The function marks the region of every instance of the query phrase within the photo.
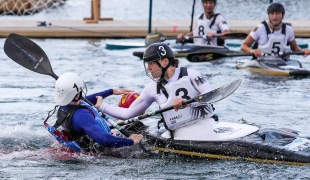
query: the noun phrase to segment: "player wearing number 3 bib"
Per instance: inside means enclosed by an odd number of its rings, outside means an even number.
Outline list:
[[[272,3],[268,6],[267,11],[269,18],[269,22],[264,21],[259,25],[252,30],[241,46],[241,50],[246,53],[253,53],[257,57],[261,57],[262,54],[269,54],[273,55],[291,51],[296,52],[305,52],[305,56],[309,55],[310,53],[309,49],[301,49],[297,44],[295,38],[294,32],[291,26],[287,24],[282,22],[283,18],[284,18],[285,12],[284,6],[280,3]],[[253,49],[249,47],[255,42]]]
[[[143,61],[146,73],[153,81],[149,82],[140,95],[132,104],[129,108],[121,108],[109,105],[104,102],[97,103],[96,106],[103,112],[120,119],[128,119],[139,115],[149,107],[154,101],[162,108],[174,105],[174,110],[167,111],[162,114],[164,122],[166,128],[172,131],[181,127],[194,123],[200,119],[204,119],[213,115],[213,109],[212,105],[203,105],[197,102],[184,106],[182,105],[182,101],[190,99],[203,93],[211,91],[212,89],[211,85],[206,81],[200,73],[192,69],[182,68],[184,67],[178,68],[178,60],[174,59],[174,55],[169,46],[164,43],[154,43],[147,47],[144,53]]]

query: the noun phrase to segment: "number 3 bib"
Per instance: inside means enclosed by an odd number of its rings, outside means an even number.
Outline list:
[[[191,81],[189,77],[188,76],[184,76],[178,80],[174,82],[168,83],[165,87],[169,95],[167,102],[159,106],[162,108],[167,107],[173,105],[173,101],[174,101],[176,97],[180,97],[184,99],[188,100],[199,95],[201,95],[200,94],[191,83]],[[186,107],[188,108],[180,109],[176,112],[175,110],[171,110],[163,113],[163,116],[168,129],[173,130],[174,130],[187,125],[192,124],[201,119],[200,113],[199,112],[195,112],[194,108],[190,107]]]

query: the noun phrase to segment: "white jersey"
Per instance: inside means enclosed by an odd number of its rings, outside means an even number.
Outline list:
[[[209,19],[207,19],[204,13],[196,17],[194,25],[193,35],[196,36],[206,37],[210,32],[215,33],[215,34],[220,32],[220,33],[224,31],[225,30],[229,30],[229,26],[228,26],[226,21],[222,15],[220,14],[216,14]],[[194,38],[194,44],[201,45],[211,44],[212,45],[218,45],[217,40],[217,38],[210,39],[200,38]]]
[[[143,112],[154,102],[160,105],[164,105],[168,100],[161,90],[157,95],[157,83],[153,81],[146,86],[138,98],[133,102],[129,108],[122,108],[113,106],[106,103],[105,102],[101,105],[100,110],[105,113],[116,118],[126,120],[135,117],[139,115]],[[192,86],[201,94],[213,90],[210,84],[204,79],[200,73],[192,69],[187,69],[188,77],[190,81]],[[164,87],[169,89],[170,84],[174,82],[178,81],[179,76],[180,72],[180,68],[176,68],[174,75],[166,82],[168,82]],[[197,102],[191,104],[191,107],[198,107],[202,105]],[[167,112],[175,113],[174,109]],[[170,106],[174,104],[171,103]],[[170,105],[166,104],[168,106]]]
[[[208,105],[201,105],[197,107],[192,107],[181,109],[177,111],[172,110],[165,112],[163,112],[163,117],[165,121],[167,129],[173,130],[192,124],[196,122],[200,119],[204,119],[213,115],[213,111],[212,106]],[[160,105],[161,108],[165,108],[170,106],[174,103],[175,98],[180,97],[188,100],[201,94],[196,90],[188,76],[183,76],[183,77],[174,82],[170,82],[165,88],[169,95],[168,99],[165,103]]]
[[[294,32],[291,26],[287,25],[285,27],[285,31],[282,26],[278,31],[274,31],[268,26],[270,34],[269,35],[264,24],[263,23],[253,29],[250,34],[253,39],[258,43],[258,48],[263,52],[261,53],[270,54],[277,54],[290,51],[290,46],[287,44],[295,39]],[[283,30],[286,33],[284,34],[283,35]]]

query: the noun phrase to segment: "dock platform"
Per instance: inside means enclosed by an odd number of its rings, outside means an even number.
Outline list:
[[[145,38],[148,33],[148,20],[123,20],[101,21],[91,24],[81,20],[52,20],[37,22],[39,21],[24,21],[12,20],[10,21],[0,21],[1,26],[0,29],[0,37],[4,38],[11,33],[17,33],[24,36],[36,38],[128,38],[135,37]],[[167,36],[175,36],[180,33],[184,33],[189,32],[190,26],[190,20],[152,20],[152,32],[160,32]],[[231,32],[241,32],[248,33],[257,25],[262,21],[260,20],[227,20],[228,25],[230,26]],[[310,20],[288,20],[284,22],[288,22],[291,23],[297,38],[310,38]]]

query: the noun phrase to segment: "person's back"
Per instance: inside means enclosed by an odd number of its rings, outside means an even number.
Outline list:
[[[81,151],[90,151],[97,152],[98,147],[113,147],[115,148],[125,146],[129,146],[133,145],[137,143],[142,139],[142,135],[138,135],[134,134],[128,138],[124,138],[118,137],[112,135],[109,127],[106,122],[106,118],[101,117],[100,113],[97,110],[93,105],[89,104],[82,100],[83,90],[85,89],[85,85],[81,78],[77,75],[73,73],[66,73],[61,76],[57,79],[55,86],[55,92],[54,97],[56,105],[60,106],[58,110],[57,117],[58,118],[54,126],[56,129],[60,126],[67,136],[68,140],[72,141],[77,144],[81,147]],[[110,89],[105,91],[94,94],[86,97],[93,101],[98,96],[105,97],[114,93],[115,92]]]

